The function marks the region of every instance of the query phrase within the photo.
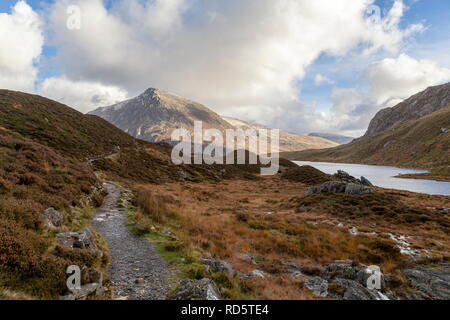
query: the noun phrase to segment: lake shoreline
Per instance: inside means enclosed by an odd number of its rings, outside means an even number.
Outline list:
[[[444,179],[445,175],[440,175],[424,169],[407,169],[398,167],[388,166],[347,163],[335,162],[292,161],[298,165],[309,165],[327,174],[335,174],[339,169],[348,172],[349,174],[358,178],[362,176],[368,179],[376,186],[382,188],[400,190],[418,193],[422,193],[432,195],[437,195],[450,196],[450,182],[448,178]]]
[[[434,174],[430,172],[431,173],[419,174],[403,174],[396,176],[395,177],[395,178],[406,179],[413,179],[431,181],[446,182],[450,182],[450,176],[446,175],[442,175]]]
[[[343,164],[347,164],[360,165],[382,167],[394,167],[402,169],[411,170],[427,170],[429,173],[407,174],[400,174],[394,177],[396,178],[405,179],[411,179],[432,181],[445,182],[450,182],[450,175],[445,174],[433,173],[434,168],[422,167],[413,167],[398,165],[393,164],[393,165],[373,163],[348,162],[341,161],[334,162],[330,162],[328,163]],[[294,163],[299,162],[311,162],[326,163],[326,161],[302,160],[289,160]]]

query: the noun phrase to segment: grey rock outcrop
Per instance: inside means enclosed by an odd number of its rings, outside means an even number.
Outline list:
[[[92,284],[87,284],[82,286],[78,289],[70,289],[68,294],[64,296],[60,296],[59,300],[85,300],[90,296],[97,295],[99,296],[103,294],[104,289],[100,284],[96,283],[90,283]]]
[[[417,290],[419,299],[446,300],[450,299],[450,263],[442,263],[437,265],[425,266],[421,266],[405,270],[404,273],[412,285]]]
[[[333,176],[340,180],[339,181],[347,183],[362,184],[362,185],[372,187],[373,185],[368,179],[363,176],[362,175],[360,179],[358,179],[352,176],[348,173],[342,170],[338,170],[338,172]]]
[[[370,290],[356,281],[345,279],[339,278],[333,279],[333,284],[337,285],[344,289],[345,291],[342,297],[343,300],[381,300],[381,297],[376,290]]]
[[[367,287],[369,282],[370,282],[370,278],[375,272],[379,277],[379,290],[381,290],[385,289],[386,285],[386,277],[379,266],[369,266],[371,267],[366,267],[360,268],[356,275],[356,281],[362,285]]]
[[[350,195],[363,195],[373,193],[376,191],[374,189],[360,184],[335,181],[329,181],[317,186],[312,187],[308,189],[307,194],[330,193],[344,193]]]
[[[352,195],[362,195],[366,194],[375,193],[375,189],[373,189],[373,188],[361,185],[360,184],[348,183],[346,186],[345,190],[345,194]]]
[[[235,253],[235,256],[242,260],[250,262],[255,265],[257,264],[257,260],[259,259],[260,260],[264,259],[262,257],[258,257],[248,254],[239,253]]]
[[[203,259],[202,261],[205,266],[207,266],[207,269],[211,270],[213,272],[221,272],[225,273],[231,276],[234,272],[233,266],[229,263],[224,261],[215,260],[207,259]]]
[[[342,170],[338,170],[336,174],[334,174],[334,177],[338,178],[341,182],[352,183],[360,183],[360,181],[354,177],[352,176],[348,173]]]
[[[76,249],[74,248],[83,249],[87,249],[94,252],[98,251],[95,238],[92,232],[89,229],[85,228],[76,232],[72,232],[60,233],[56,235],[59,241],[59,245],[64,248],[71,249]]]
[[[319,297],[326,298],[328,295],[328,281],[323,279],[319,277],[314,277],[314,278],[306,280],[303,283],[305,286],[307,288],[315,295]]]
[[[363,176],[361,176],[360,180],[361,184],[365,185],[366,186],[372,187],[373,185],[368,179]]]
[[[329,279],[335,277],[346,279],[355,280],[358,274],[363,268],[358,266],[353,266],[351,261],[337,261],[331,264],[324,267],[320,273],[321,277]]]
[[[376,272],[379,277],[380,290],[384,290],[386,283],[385,277],[381,270],[378,266],[373,266],[369,267],[353,263],[352,261],[342,260],[338,260],[333,263],[323,267],[318,270],[317,275],[303,281],[303,284],[315,295],[319,297],[326,298],[349,300],[385,300],[389,298],[376,288],[369,288],[369,278]],[[305,266],[301,266],[302,270],[306,271]]]
[[[47,221],[50,227],[61,227],[64,222],[64,215],[60,212],[56,210],[57,209],[51,207],[51,208],[46,209],[44,212],[44,217]]]
[[[210,279],[205,278],[201,280],[181,280],[180,284],[176,290],[171,294],[166,299],[173,300],[220,300],[220,292],[218,288],[214,282]]]

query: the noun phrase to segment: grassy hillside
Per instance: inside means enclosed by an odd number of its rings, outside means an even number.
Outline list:
[[[65,287],[65,268],[72,264],[84,265],[89,268],[102,263],[100,257],[77,250],[69,252],[57,246],[55,235],[56,230],[48,228],[43,218],[43,211],[50,206],[56,208],[66,215],[64,223],[66,228],[70,228],[77,220],[81,223],[81,215],[89,214],[89,208],[81,205],[80,200],[92,193],[92,187],[98,183],[93,173],[82,163],[75,159],[62,156],[50,148],[33,141],[7,129],[1,128],[0,133],[0,297],[4,289],[39,298],[55,298]],[[101,202],[101,195],[97,194],[93,199],[97,204]]]
[[[384,132],[373,137],[367,137],[359,139],[347,145],[329,149],[300,151],[302,152],[282,153],[283,157],[293,160],[338,162],[361,163],[379,165],[393,165],[400,166],[432,169],[449,174],[450,160],[449,151],[450,141],[450,133],[445,133],[440,129],[445,128],[450,128],[450,106],[414,121],[402,125],[398,127]]]
[[[71,108],[51,100],[38,96],[24,93],[5,90],[0,90],[0,125],[7,129],[10,129],[26,137],[48,146],[64,154],[80,158],[84,158],[114,151],[116,146],[125,147],[134,146],[135,142],[133,138],[107,122],[95,116],[87,116]]]
[[[78,160],[95,159],[92,163],[96,169],[102,170],[112,178],[127,181],[136,181],[150,183],[159,183],[182,180],[197,181],[205,179],[210,180],[218,180],[223,166],[174,166],[170,160],[171,146],[164,144],[155,144],[136,139],[99,117],[91,115],[84,115],[69,107],[42,97],[14,91],[0,90],[0,126],[13,131],[24,137],[49,148],[62,155]],[[228,178],[256,173],[255,168],[238,166],[229,169]],[[116,153],[118,156],[106,158],[100,156]]]

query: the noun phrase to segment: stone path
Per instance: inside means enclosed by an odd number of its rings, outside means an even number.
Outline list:
[[[170,275],[170,270],[167,262],[158,255],[151,243],[140,238],[131,233],[127,225],[125,210],[118,208],[117,203],[123,191],[120,187],[109,183],[103,183],[108,192],[103,205],[95,213],[94,220],[92,224],[95,230],[101,234],[108,244],[111,256],[111,262],[109,271],[116,299],[127,298],[131,300],[164,300],[169,289],[167,280]]]

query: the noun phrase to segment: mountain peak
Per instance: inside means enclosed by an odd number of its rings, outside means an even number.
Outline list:
[[[166,92],[160,89],[151,87],[147,89],[143,94],[150,95],[155,95],[168,94],[168,92]]]
[[[183,127],[189,129],[194,127],[194,121],[202,121],[204,128],[216,128],[220,130],[225,130],[233,127],[213,111],[209,109],[201,104],[157,88],[148,88],[146,91],[137,97],[111,106],[98,109],[90,113],[101,117],[127,132],[137,138],[153,142],[170,139],[173,129]]]
[[[164,140],[170,140],[173,130],[182,127],[187,129],[193,131],[195,121],[201,121],[204,129],[217,129],[223,132],[228,129],[244,128],[247,129],[256,129],[265,128],[264,126],[249,123],[236,119],[224,118],[219,115],[210,109],[201,104],[157,88],[149,88],[143,93],[137,97],[112,106],[95,110],[90,113],[101,117],[135,137],[144,140],[152,142]],[[280,134],[280,150],[285,151],[322,148],[330,148],[338,145],[331,141],[325,139],[314,137],[308,137],[281,131]]]
[[[163,90],[156,88],[149,88],[143,92],[139,97],[141,97],[145,99],[149,98],[151,99],[155,99],[162,98],[160,97],[169,93],[163,91]]]

